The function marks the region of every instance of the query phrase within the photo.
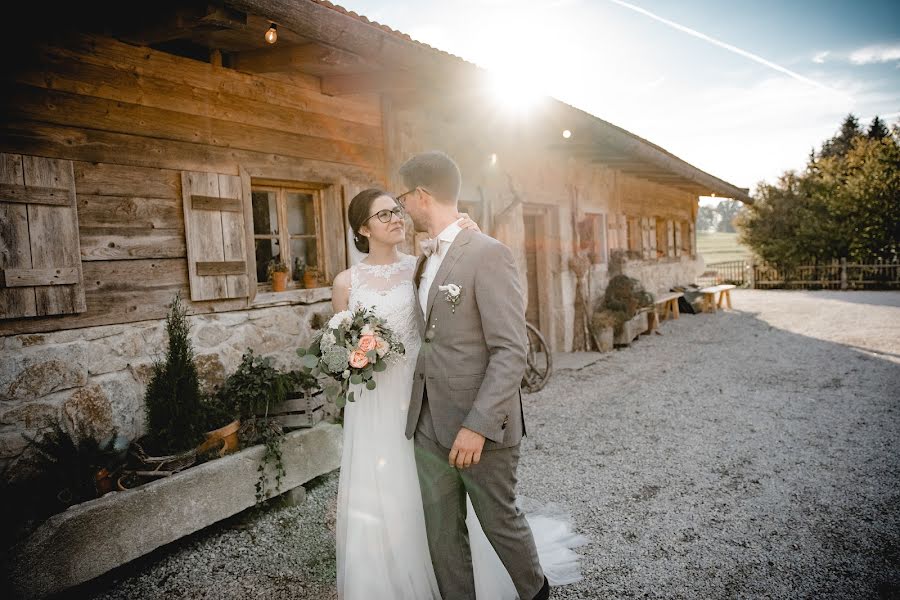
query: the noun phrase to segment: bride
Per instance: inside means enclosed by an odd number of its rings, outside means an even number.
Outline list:
[[[404,211],[386,191],[370,189],[359,193],[350,203],[348,214],[354,244],[362,259],[334,279],[332,304],[336,312],[360,306],[372,308],[404,343],[407,352],[402,360],[376,375],[377,387],[371,391],[355,385],[355,400],[344,408],[344,436],[338,496],[336,544],[338,597],[344,600],[441,600],[428,548],[423,508],[412,441],[404,435],[415,365],[421,343],[415,313],[419,308],[412,283],[417,258],[398,252],[398,245],[405,241]],[[581,578],[576,555],[571,549],[584,541],[572,533],[566,521],[532,512],[528,514],[542,568],[552,585],[571,583]],[[469,502],[465,521],[468,529],[477,597],[482,600],[514,600],[517,596],[513,583],[482,530]],[[462,228],[478,228],[463,215]]]

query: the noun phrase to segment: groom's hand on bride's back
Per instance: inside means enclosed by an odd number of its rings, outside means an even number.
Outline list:
[[[449,465],[458,468],[463,469],[479,463],[486,438],[482,435],[464,427],[459,430],[449,455]]]

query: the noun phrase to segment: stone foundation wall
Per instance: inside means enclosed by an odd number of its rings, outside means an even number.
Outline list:
[[[30,452],[25,434],[32,437],[56,420],[79,439],[91,437],[100,440],[119,434],[130,440],[144,434],[144,394],[154,360],[163,358],[166,343],[164,320],[137,323],[68,330],[44,334],[25,334],[0,338],[0,469],[5,479],[12,480],[28,471]],[[332,314],[330,301],[190,317],[191,335],[202,385],[207,390],[215,389],[237,367],[244,352],[250,347],[259,354],[271,356],[280,367],[297,367],[296,349],[308,342],[313,330]]]
[[[646,290],[654,294],[662,290],[667,291],[674,285],[684,285],[693,283],[702,271],[704,264],[701,258],[680,257],[680,258],[652,261],[626,261],[624,268],[624,275],[640,280]]]

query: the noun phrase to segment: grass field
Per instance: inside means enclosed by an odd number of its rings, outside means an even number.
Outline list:
[[[750,249],[738,244],[737,233],[723,233],[717,232],[713,233],[697,232],[697,247],[699,252],[703,257],[706,264],[745,259],[749,259],[751,253]]]

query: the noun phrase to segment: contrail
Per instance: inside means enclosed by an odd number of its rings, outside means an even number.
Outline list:
[[[619,0],[609,0],[611,2],[646,16],[673,28],[754,61],[802,82],[830,92],[839,93],[839,91],[801,75],[782,66],[765,59],[757,55],[711,37],[695,30],[666,19],[635,5]]]

